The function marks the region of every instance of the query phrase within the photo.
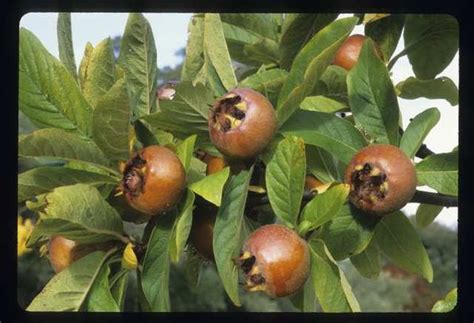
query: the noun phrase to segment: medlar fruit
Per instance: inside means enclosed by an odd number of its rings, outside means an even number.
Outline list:
[[[225,158],[211,156],[210,157],[206,163],[207,163],[206,171],[206,175],[208,175],[216,173],[225,168],[229,164],[223,159]]]
[[[127,163],[125,167],[124,174],[121,184],[121,188],[128,203],[134,208],[139,211],[149,215],[156,215],[165,212],[177,204],[181,197],[186,181],[186,174],[183,166],[181,162],[174,152],[165,147],[153,145],[142,149],[131,158]]]
[[[216,219],[217,211],[217,207],[210,205],[208,206],[198,206],[195,210],[193,214],[193,218],[192,227],[190,233],[190,241],[200,255],[206,259],[214,262],[213,245],[213,235],[214,227]]]
[[[361,149],[352,159],[346,169],[345,174],[345,182],[350,185],[350,192],[349,197],[351,202],[358,208],[369,213],[381,215],[389,213],[400,209],[409,202],[415,193],[417,183],[415,167],[410,159],[402,150],[395,146],[387,144],[374,144]]]
[[[277,122],[275,110],[269,100],[259,93],[253,90],[245,88],[236,88],[226,94],[215,102],[213,107],[209,111],[209,117],[208,121],[211,140],[220,152],[230,159],[245,160],[251,159],[263,151],[265,147],[269,144],[277,128]]]
[[[250,291],[263,291],[271,297],[282,297],[295,293],[303,286],[309,275],[310,267],[310,257],[308,245],[296,232],[282,225],[276,224],[271,224],[260,227],[251,234],[244,244],[239,259],[239,264],[245,275],[246,279],[246,288]]]
[[[348,37],[344,43],[340,46],[336,53],[334,57],[333,64],[341,67],[347,70],[351,70],[358,60],[360,52],[364,42],[367,37],[359,34],[355,34]],[[375,52],[378,57],[382,59],[383,55],[378,45],[374,42],[375,48]]]

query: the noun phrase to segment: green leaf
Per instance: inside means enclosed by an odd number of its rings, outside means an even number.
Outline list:
[[[396,85],[396,89],[399,93],[399,97],[406,99],[416,99],[422,97],[430,99],[444,99],[449,102],[453,106],[458,105],[459,101],[458,94],[458,89],[454,82],[449,77],[441,77],[429,80],[422,80],[412,77],[410,77]]]
[[[45,195],[46,206],[41,213],[42,221],[34,228],[35,235],[49,236],[59,233],[66,238],[82,243],[96,243],[111,240],[122,240],[123,228],[122,220],[118,214],[104,199],[96,188],[85,184],[77,184],[73,185],[58,187],[51,192]]]
[[[234,73],[231,61],[225,40],[221,20],[218,14],[205,14],[204,23],[204,49],[209,57],[210,61],[215,69],[222,83],[227,90],[231,89],[237,85],[237,80]]]
[[[399,122],[400,114],[396,94],[387,69],[385,65],[376,55],[373,47],[374,45],[371,40],[366,40],[361,50],[358,62],[349,73],[347,80],[350,106],[357,125],[359,125],[372,137],[379,143],[386,143],[398,146],[399,138]]]
[[[73,46],[72,42],[71,19],[71,13],[59,12],[57,22],[57,31],[58,43],[59,57],[61,61],[75,79],[77,80],[77,71],[75,62]]]
[[[289,297],[293,305],[297,308],[302,312],[306,313],[311,312],[317,312],[317,303],[315,294],[314,285],[311,277],[309,277],[300,291],[293,295]]]
[[[331,113],[346,109],[349,107],[345,102],[340,102],[324,96],[310,96],[312,97],[307,97],[302,101],[300,105],[301,109],[309,111],[316,111],[328,113]]]
[[[82,95],[74,78],[61,62],[51,55],[36,37],[28,29],[20,28],[19,87],[19,109],[37,126],[42,128],[51,127],[58,128],[85,135],[89,135],[92,110]]]
[[[191,160],[193,156],[194,149],[197,137],[196,135],[192,135],[187,138],[177,146],[177,155],[180,159],[186,172],[187,172],[190,166]]]
[[[41,194],[47,193],[58,187],[71,185],[81,183],[97,186],[107,184],[114,185],[118,185],[118,181],[113,178],[101,174],[61,167],[38,167],[22,173],[18,175],[18,203],[34,197]]]
[[[248,66],[257,66],[261,64],[259,60],[252,56],[249,56],[245,50],[246,46],[254,44],[268,38],[262,38],[262,36],[256,34],[241,27],[223,22],[222,24],[225,37],[231,59],[239,62]]]
[[[172,212],[158,217],[152,231],[149,239],[146,253],[143,262],[143,267],[141,283],[144,295],[153,312],[170,312],[169,288],[170,256],[170,242],[172,238],[172,232],[175,219],[175,214]]]
[[[400,148],[406,153],[409,158],[413,158],[427,136],[431,130],[438,122],[441,116],[439,110],[435,108],[430,108],[417,115],[410,123],[401,138],[400,143]]]
[[[247,197],[249,183],[253,171],[252,167],[250,171],[244,170],[237,175],[232,175],[224,189],[222,204],[218,211],[215,224],[213,238],[213,247],[217,269],[225,289],[232,302],[237,306],[240,306],[238,287],[238,269],[233,260],[238,257],[241,245],[241,232],[243,229],[243,222],[245,205]]]
[[[104,166],[108,165],[108,161],[94,142],[82,138],[73,133],[69,133],[63,130],[51,128],[52,129],[43,129],[36,131],[19,141],[19,150],[18,152],[20,157],[44,157],[65,160],[78,160]]]
[[[226,182],[229,177],[230,171],[230,167],[225,167],[225,168],[216,173],[206,176],[200,180],[192,183],[188,187],[194,192],[213,204],[217,206],[221,206],[221,201],[223,189]]]
[[[186,255],[184,269],[184,274],[188,284],[193,288],[196,288],[199,284],[201,268],[203,263],[202,257],[195,251],[187,250]]]
[[[160,112],[152,114],[142,119],[147,122],[153,127],[172,132],[175,136],[179,136],[183,138],[196,134],[200,138],[209,138],[208,127],[208,115],[209,105],[213,105],[214,99],[212,93],[201,84],[194,86],[189,82],[182,82],[177,85],[175,97],[173,100],[160,102]]]
[[[203,47],[204,29],[204,21],[203,17],[199,17],[195,15],[190,19],[188,26],[188,38],[186,48],[185,50],[186,54],[183,65],[181,73],[181,81],[194,81],[199,72],[204,64],[204,51]]]
[[[458,196],[458,153],[456,150],[455,152],[438,154],[428,156],[422,161],[416,165],[418,185],[426,185],[434,189],[438,192],[444,194]]]
[[[436,302],[433,307],[432,310],[433,313],[444,313],[451,312],[456,306],[458,301],[457,298],[457,288],[453,288],[445,297],[445,298]]]
[[[411,14],[406,17],[404,33],[405,50],[416,77],[420,79],[433,79],[447,67],[454,57],[459,48],[459,29],[457,19],[453,16],[445,14]]]
[[[330,254],[323,241],[319,240],[310,240],[311,270],[311,276],[317,298],[324,312],[360,312],[360,307],[344,274]]]
[[[355,153],[367,144],[361,133],[348,121],[340,118],[335,115],[319,112],[299,110],[281,127],[280,132],[285,136],[294,135],[304,139],[305,143],[320,147],[332,154],[338,159],[347,164]]]
[[[434,205],[426,204],[420,204],[417,209],[416,214],[416,223],[418,227],[424,228],[433,223],[433,222],[438,215],[439,215],[443,208],[443,206]]]
[[[303,237],[308,232],[314,230],[327,222],[337,215],[339,211],[345,202],[349,193],[350,186],[346,184],[337,184],[321,194],[317,194],[303,209],[301,215],[301,221],[299,225],[298,230]]]
[[[367,248],[374,234],[378,219],[371,217],[348,204],[339,208],[339,209],[330,222],[326,223],[322,228],[320,236],[335,259],[339,261],[362,252]]]
[[[120,309],[111,292],[109,282],[108,276],[110,275],[110,268],[107,264],[103,264],[93,282],[89,292],[83,306],[83,309],[88,312],[120,312]]]
[[[183,199],[179,206],[179,212],[176,218],[171,237],[170,242],[170,256],[172,261],[176,263],[181,259],[191,228],[192,224],[193,206],[195,199],[195,195],[191,190],[187,190],[186,195]]]
[[[79,259],[56,275],[50,280],[39,294],[35,297],[26,310],[31,312],[54,311],[79,311],[86,299],[88,293],[92,287],[97,277],[104,262],[106,254],[100,250],[89,254]]]
[[[433,278],[433,269],[430,260],[423,244],[409,220],[404,214],[398,211],[383,217],[377,225],[374,238],[382,251],[397,265],[410,272],[418,274],[425,278],[428,282],[432,282]]]
[[[306,149],[307,165],[308,171],[318,179],[324,183],[330,183],[343,178],[341,173],[340,175],[336,162],[337,163],[332,154],[329,153],[318,147],[310,145],[306,145]]]
[[[239,84],[240,87],[245,87],[253,89],[259,92],[269,99],[272,102],[276,102],[279,92],[288,74],[285,70],[276,68],[253,74],[241,81]]]
[[[92,53],[94,49],[93,45],[89,42],[87,42],[84,51],[82,59],[79,66],[79,75],[78,75],[80,87],[81,87],[81,91],[83,89],[86,81],[88,65],[90,61]]]
[[[92,133],[94,141],[109,159],[115,161],[128,160],[130,156],[129,150],[129,146],[131,138],[130,113],[129,99],[124,78],[120,79],[109,91],[98,100],[93,114],[92,127]]]
[[[277,113],[280,126],[284,124],[288,119],[298,108],[305,97],[312,93],[320,78],[324,71],[331,62],[336,51],[353,29],[356,23],[356,18],[351,17],[337,20],[327,26],[316,34],[305,46],[296,57],[294,61],[288,77],[282,88],[278,101]]]
[[[365,25],[365,34],[375,41],[380,48],[382,52],[384,61],[387,62],[389,61],[397,46],[399,42],[404,25],[405,21],[405,15],[399,14],[391,14],[391,15],[375,21],[369,23]]]
[[[110,291],[116,303],[118,304],[120,311],[124,311],[124,306],[125,298],[127,291],[127,287],[129,275],[129,271],[122,268],[119,272],[114,275],[110,281]]]
[[[273,14],[263,14],[231,13],[221,13],[220,17],[223,23],[225,23],[239,27],[261,38],[268,38],[273,40],[277,40],[277,26],[274,20]]]
[[[144,146],[157,145],[161,144],[160,143],[157,137],[150,129],[150,128],[145,121],[141,120],[136,120],[134,123],[134,127],[136,136],[138,140]]]
[[[296,14],[290,13],[285,16],[282,27],[282,32],[280,42],[280,64],[282,68],[289,70],[295,57],[298,53],[313,36],[323,28],[337,18],[337,14]]]
[[[141,13],[131,13],[128,18],[120,47],[120,54],[118,60],[118,64],[122,67],[124,71],[130,98],[138,97],[138,101],[131,113],[136,119],[155,111],[156,107],[156,86],[157,62],[155,42],[150,24]]]
[[[267,64],[278,64],[279,62],[278,43],[274,41],[267,38],[265,38],[254,44],[246,44],[243,49],[244,53],[249,57],[251,57],[256,60],[260,63]]]
[[[381,252],[376,242],[372,241],[363,252],[360,253],[351,257],[350,261],[362,276],[371,279],[377,279],[379,275],[382,268]]]
[[[305,147],[302,139],[290,136],[279,143],[275,152],[267,165],[265,176],[269,201],[272,208],[278,218],[285,222],[286,225],[292,228],[296,227],[304,190],[304,183],[306,172],[306,166]]]
[[[345,69],[339,66],[335,65],[329,65],[326,69],[322,75],[317,86],[317,90],[318,94],[321,94],[336,101],[344,103],[348,105],[347,75],[348,73]]]

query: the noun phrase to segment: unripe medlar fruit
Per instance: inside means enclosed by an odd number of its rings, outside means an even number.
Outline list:
[[[48,243],[48,253],[50,262],[55,272],[58,273],[70,265],[74,262],[92,252],[101,250],[105,251],[113,247],[114,242],[111,241],[98,244],[79,244],[60,235],[56,235],[51,237]]]
[[[156,215],[165,212],[177,204],[181,197],[186,181],[186,174],[183,166],[181,162],[174,152],[165,147],[153,145],[142,149],[131,158],[127,163],[124,170],[124,175],[121,184],[121,188],[128,203],[134,208],[139,211],[149,215]]]
[[[415,167],[410,159],[402,150],[395,146],[387,144],[374,144],[361,149],[352,159],[346,169],[345,174],[345,182],[350,185],[350,192],[349,197],[351,202],[358,208],[369,213],[381,215],[389,213],[400,209],[411,200],[415,192],[417,183]]]
[[[367,37],[359,34],[355,34],[348,37],[344,43],[340,46],[336,53],[334,57],[333,64],[341,67],[347,70],[351,70],[358,60],[360,52],[364,42]],[[383,55],[378,45],[374,42],[375,48],[375,52],[378,57],[382,59]]]
[[[190,233],[190,242],[195,248],[198,253],[207,260],[214,261],[213,244],[213,235],[214,227],[216,219],[217,211],[217,207],[210,205],[208,206],[198,206],[193,213],[193,218],[192,227]]]
[[[216,101],[213,107],[209,111],[209,117],[208,121],[211,140],[220,152],[230,159],[245,160],[251,159],[263,151],[265,147],[269,144],[277,128],[277,122],[275,110],[269,100],[259,93],[253,90],[245,88],[236,88],[231,91]]]
[[[250,291],[263,291],[271,297],[282,297],[295,293],[303,286],[309,275],[310,267],[310,257],[308,245],[296,232],[282,225],[276,224],[271,224],[260,227],[251,234],[244,244],[239,260],[239,264],[245,274],[246,280],[246,288]]]

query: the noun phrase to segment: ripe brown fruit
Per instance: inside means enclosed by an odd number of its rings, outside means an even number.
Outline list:
[[[125,167],[124,174],[121,184],[121,188],[128,203],[134,208],[139,211],[149,215],[157,215],[166,211],[176,205],[179,201],[186,183],[186,174],[183,166],[181,162],[174,152],[165,147],[153,145],[145,148],[141,150],[130,159]]]
[[[290,295],[296,292],[303,286],[309,275],[310,267],[310,258],[308,245],[296,232],[282,225],[276,224],[271,224],[262,226],[253,232],[244,244],[239,260],[239,263],[246,277],[246,288],[250,291],[263,291],[271,297],[281,297]]]
[[[210,175],[216,173],[225,168],[228,164],[222,157],[218,157],[210,156],[207,162],[206,173],[208,175]]]
[[[212,246],[214,228],[217,212],[217,207],[209,205],[211,206],[198,206],[193,213],[193,219],[192,226],[190,234],[190,242],[195,248],[201,256],[210,261],[214,261],[213,244]]]
[[[312,175],[307,175],[305,178],[304,190],[312,192],[318,192],[316,193],[320,194],[324,192],[329,188],[331,184],[329,183],[323,183],[317,179],[317,178]]]
[[[358,208],[369,213],[381,215],[389,213],[400,209],[409,202],[415,193],[417,184],[416,173],[413,163],[409,158],[402,150],[395,146],[387,144],[374,144],[360,150],[352,159],[346,169],[345,174],[345,182],[351,186],[349,197],[351,202]]]
[[[231,91],[216,101],[212,109],[209,110],[209,117],[208,121],[211,140],[220,152],[230,159],[245,160],[251,159],[259,154],[270,142],[277,128],[277,122],[275,110],[269,100],[259,93],[253,90],[245,88],[236,88]]]
[[[351,70],[358,60],[360,52],[364,42],[367,37],[359,34],[355,34],[348,37],[344,43],[340,46],[334,57],[333,64],[341,67],[347,70]],[[375,48],[375,52],[378,57],[382,59],[383,55],[378,45],[374,42]]]
[[[114,242],[106,242],[98,244],[90,244],[82,245],[72,240],[67,239],[60,235],[56,235],[51,237],[48,243],[48,253],[50,262],[55,272],[58,273],[79,259],[92,252],[101,250],[105,251],[111,248],[114,244]]]

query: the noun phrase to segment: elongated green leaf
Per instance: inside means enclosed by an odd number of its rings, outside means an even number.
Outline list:
[[[337,166],[335,158],[329,153],[318,147],[310,145],[306,145],[306,149],[307,165],[308,171],[312,174],[318,179],[324,183],[330,183],[340,179],[342,180],[342,174],[340,174]]]
[[[417,115],[410,123],[402,136],[400,143],[400,148],[411,158],[413,158],[427,136],[431,130],[438,122],[440,118],[440,113],[438,109],[434,108],[430,108]]]
[[[274,14],[265,14],[231,13],[224,13],[219,15],[223,23],[237,26],[253,34],[257,35],[262,38],[268,38],[273,40],[277,40],[277,26],[274,19]]]
[[[278,101],[277,113],[280,126],[283,125],[299,106],[303,99],[311,93],[317,84],[324,71],[331,62],[336,51],[350,33],[354,27],[357,19],[352,17],[337,20],[327,26],[316,34],[300,52],[295,59],[288,77],[282,88]]]
[[[387,62],[389,61],[399,42],[404,25],[405,20],[405,16],[401,14],[392,14],[388,16],[371,22],[365,25],[365,34],[375,41],[380,48],[382,52],[384,61]]]
[[[280,65],[285,69],[289,70],[293,61],[293,60],[298,53],[313,36],[315,34],[324,27],[336,19],[337,14],[295,14],[291,13],[286,15],[282,27],[282,33],[280,43]]]
[[[314,230],[327,222],[337,215],[342,206],[346,201],[350,188],[348,184],[337,184],[321,194],[316,195],[304,208],[301,215],[302,217],[298,230],[303,236],[308,232]]]
[[[457,288],[454,288],[446,295],[444,299],[440,300],[433,305],[432,312],[435,313],[444,313],[452,311],[456,306],[458,301],[457,298]]]
[[[396,94],[385,64],[377,57],[373,48],[374,44],[371,40],[366,40],[361,50],[358,61],[354,68],[349,72],[347,80],[350,106],[356,123],[362,127],[369,135],[379,143],[386,143],[398,145],[399,139],[399,134],[398,129],[400,116]]]
[[[429,156],[419,163],[416,166],[418,185],[427,185],[439,192],[439,193],[457,196],[458,192],[458,153],[456,150],[455,152],[438,154]]]
[[[152,231],[149,239],[146,253],[143,262],[143,267],[141,284],[145,298],[150,307],[152,312],[166,312],[170,310],[169,289],[170,255],[170,244],[175,216],[173,212],[161,216],[157,219]]]
[[[90,126],[92,111],[88,105],[71,73],[57,59],[51,55],[36,37],[28,29],[20,28],[19,95],[19,109],[37,126],[42,128],[49,127],[58,128],[86,135],[90,134]]]
[[[111,240],[122,240],[123,225],[120,217],[116,211],[107,203],[96,188],[85,184],[76,184],[74,185],[58,187],[51,192],[45,195],[46,204],[41,214],[42,221],[36,227],[34,231],[36,235],[41,235],[48,236],[58,233],[69,239],[80,242],[89,243]]]
[[[399,93],[399,97],[406,99],[416,99],[422,97],[430,99],[444,99],[450,103],[453,106],[457,105],[459,101],[458,94],[458,89],[454,82],[449,77],[441,77],[430,80],[422,80],[412,77],[410,77],[396,85],[396,89]]]
[[[199,284],[201,268],[202,268],[203,260],[201,256],[197,252],[193,250],[189,250],[186,254],[184,269],[184,274],[188,284],[193,288],[196,288]]]
[[[239,254],[241,243],[241,233],[243,225],[244,210],[247,197],[248,187],[253,170],[253,168],[249,171],[245,170],[236,175],[232,176],[224,189],[222,204],[218,211],[213,236],[213,247],[217,269],[226,291],[231,300],[235,305],[239,306],[240,304],[238,289],[238,269],[233,261]]]
[[[179,207],[179,212],[176,218],[171,237],[170,242],[170,257],[173,262],[178,262],[181,258],[191,229],[192,223],[193,207],[195,196],[193,192],[187,189],[186,196],[180,204]]]
[[[131,13],[128,18],[120,47],[120,54],[118,60],[118,64],[124,69],[130,98],[138,97],[138,101],[132,112],[133,116],[137,118],[146,115],[155,111],[156,107],[156,80],[157,64],[156,49],[152,30],[149,23],[143,15],[139,13]]]
[[[110,291],[115,301],[119,307],[120,311],[124,311],[124,306],[125,298],[127,290],[127,286],[129,277],[129,271],[122,269],[111,278],[110,283]]]
[[[360,312],[360,307],[344,274],[330,254],[323,241],[319,240],[310,240],[311,267],[311,276],[317,298],[324,312]]]
[[[203,50],[204,26],[204,18],[196,15],[193,15],[189,22],[188,27],[188,38],[186,48],[186,56],[183,65],[181,73],[181,81],[194,81],[199,72],[204,64]]]
[[[276,102],[278,95],[280,89],[286,79],[288,73],[284,70],[277,68],[253,74],[240,82],[238,86],[251,88],[261,93],[266,97],[272,102]]]
[[[374,279],[378,278],[382,267],[381,254],[378,246],[376,242],[372,241],[363,252],[360,253],[351,257],[350,261],[362,276],[367,278]]]
[[[108,158],[115,161],[126,160],[130,157],[130,151],[129,147],[131,138],[131,133],[130,118],[131,120],[129,101],[125,81],[124,79],[120,79],[109,91],[98,100],[93,116],[92,125],[92,133],[94,141],[101,149]]]
[[[459,29],[457,19],[453,16],[445,14],[411,14],[406,17],[404,33],[405,50],[408,54],[408,58],[413,68],[415,75],[420,79],[432,79],[446,68],[452,60],[458,50],[459,38]]]
[[[267,165],[265,176],[269,200],[271,206],[277,217],[284,221],[289,227],[293,228],[297,226],[297,221],[304,189],[304,182],[306,171],[306,166],[305,147],[302,139],[290,136],[279,143],[275,152]]]
[[[279,60],[278,43],[275,41],[265,38],[253,44],[246,44],[243,49],[244,53],[249,57],[251,57],[256,60],[260,63],[267,64],[279,64]]]
[[[239,62],[248,66],[259,66],[261,63],[254,57],[247,54],[245,50],[245,46],[251,45],[257,43],[263,39],[269,39],[261,36],[241,27],[223,22],[222,24],[225,38],[231,59]]]
[[[424,246],[412,225],[403,213],[399,212],[395,212],[382,218],[377,226],[374,238],[382,251],[397,265],[409,271],[420,275],[430,282],[433,280],[433,269],[429,258]]]
[[[81,85],[84,96],[89,103],[94,108],[97,106],[98,102],[103,95],[107,93],[114,84],[116,80],[115,58],[114,57],[112,39],[107,38],[102,41],[94,48],[86,54],[87,63],[83,67],[83,77],[81,80]]]
[[[347,164],[356,152],[366,145],[366,141],[359,131],[348,121],[327,113],[299,110],[281,127],[280,132],[285,136],[292,135],[300,137],[304,139],[305,143],[320,147],[333,154],[338,159]]]
[[[85,301],[86,297],[99,273],[105,259],[105,253],[101,251],[96,251],[85,256],[76,261],[52,278],[43,289],[33,300],[26,310],[31,312],[50,311],[79,311]]]
[[[104,184],[117,185],[117,180],[111,177],[96,173],[60,167],[39,167],[27,171],[18,175],[18,202],[22,202],[35,196],[49,192],[58,187],[71,185],[79,183],[83,183],[95,186],[103,185]]]
[[[204,20],[204,47],[206,52],[222,83],[227,90],[231,89],[237,85],[237,80],[234,73],[229,54],[225,41],[221,20],[218,14],[206,14]]]
[[[207,176],[196,182],[195,182],[188,186],[191,190],[205,199],[210,202],[217,206],[221,206],[221,201],[223,189],[226,182],[229,176],[230,172],[230,168],[226,167],[218,172]]]
[[[66,160],[78,160],[88,162],[99,165],[108,165],[108,162],[101,151],[94,142],[83,139],[75,134],[59,129],[42,129],[25,136],[19,143],[19,156],[24,157],[45,157]]]
[[[343,68],[339,66],[335,65],[329,65],[326,69],[321,77],[317,86],[317,93],[334,100],[348,104],[347,76],[348,72]]]
[[[313,282],[310,276],[305,283],[303,288],[299,292],[289,297],[294,306],[302,312],[306,313],[311,312],[317,312],[317,305]]]
[[[195,134],[200,138],[208,138],[208,113],[209,107],[214,101],[212,93],[201,84],[194,86],[189,82],[181,82],[176,88],[175,99],[168,101],[162,101],[160,104],[161,111],[142,118],[153,127],[159,128],[163,130],[170,131],[177,136],[186,137]]]
[[[101,267],[91,287],[83,306],[84,311],[91,312],[120,312],[120,309],[112,294],[110,290],[109,278],[108,277],[110,274],[110,268],[106,262]]]
[[[186,171],[187,172],[190,166],[191,160],[193,156],[194,148],[196,141],[197,137],[196,135],[192,135],[184,140],[177,148],[177,155],[180,159]]]
[[[426,204],[420,204],[417,209],[416,214],[416,225],[422,228],[426,227],[431,224],[440,213],[442,211],[443,207],[443,206],[434,205]]]
[[[77,72],[72,41],[71,20],[71,13],[60,12],[58,14],[57,27],[58,47],[60,60],[69,71],[73,77],[77,80]]]
[[[92,53],[94,49],[93,45],[89,42],[87,42],[84,51],[79,67],[79,74],[78,76],[79,80],[79,84],[81,88],[81,90],[83,89],[86,81],[88,65],[90,61]]]
[[[376,225],[379,219],[370,217],[348,204],[341,206],[330,222],[326,223],[322,228],[320,236],[333,256],[337,260],[341,260],[360,253],[366,249],[370,242],[374,234]]]
[[[323,96],[310,96],[312,97],[307,97],[302,101],[300,105],[301,109],[311,111],[316,111],[328,113],[336,112],[348,108],[348,106],[346,103],[337,101],[327,97]]]

